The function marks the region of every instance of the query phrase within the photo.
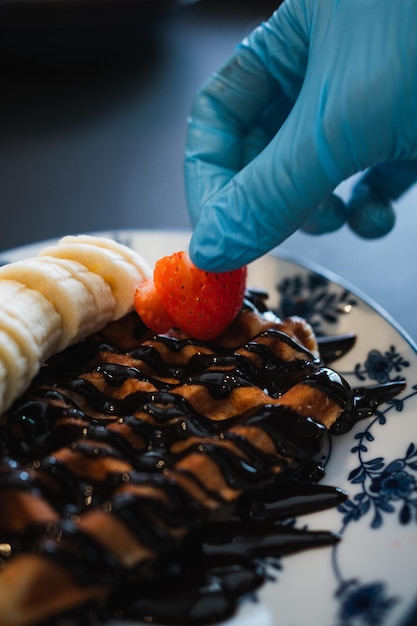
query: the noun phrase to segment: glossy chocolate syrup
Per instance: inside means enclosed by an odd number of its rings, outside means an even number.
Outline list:
[[[51,502],[61,517],[59,522],[46,527],[30,524],[23,529],[12,521],[4,529],[0,524],[0,542],[10,542],[13,554],[23,551],[36,551],[67,566],[83,585],[102,583],[115,589],[106,604],[79,607],[49,623],[86,625],[113,618],[186,625],[212,624],[232,616],[242,598],[255,591],[269,578],[278,559],[289,553],[335,543],[339,538],[331,533],[300,530],[294,526],[294,517],[338,505],[347,496],[337,488],[316,484],[325,472],[314,460],[326,435],[326,428],[312,417],[302,416],[286,406],[268,403],[215,420],[179,393],[184,386],[202,387],[215,401],[227,401],[234,390],[254,386],[263,388],[270,398],[279,398],[298,381],[324,392],[344,411],[332,430],[342,434],[403,388],[400,384],[351,390],[345,379],[275,327],[262,333],[263,340],[279,340],[295,350],[297,357],[289,362],[277,357],[267,344],[252,337],[241,351],[220,349],[210,354],[198,349],[198,341],[161,336],[148,343],[141,342],[143,328],[138,320],[133,334],[139,341],[126,351],[99,335],[49,360],[30,391],[19,400],[2,420],[0,468],[0,493],[30,492]],[[76,519],[94,506],[112,510],[143,543],[161,556],[127,573],[113,555],[78,529]],[[192,454],[213,459],[226,485],[244,494],[231,502],[181,465]],[[278,455],[269,456],[240,434],[238,427],[260,429],[274,441]],[[217,505],[212,513],[175,479],[185,474]],[[328,363],[352,346],[352,335],[326,342],[324,349]],[[149,486],[164,490],[166,501],[151,496],[138,498],[133,487]],[[86,370],[105,381],[104,391],[81,375]],[[76,460],[75,466],[63,461],[55,451],[68,448]],[[130,363],[120,364],[102,355],[128,355]],[[186,539],[179,544],[172,529],[188,528]],[[196,348],[188,360],[175,359],[191,346]],[[119,460],[129,465],[127,472],[111,470]],[[132,391],[119,397],[117,391],[132,383]],[[103,461],[109,469],[102,475],[95,472]],[[162,348],[174,357],[167,360],[161,356]],[[145,382],[152,390],[142,390]],[[79,472],[78,461],[85,469]]]

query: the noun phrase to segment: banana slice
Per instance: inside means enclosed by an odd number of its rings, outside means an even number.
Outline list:
[[[7,392],[8,374],[7,367],[1,355],[1,345],[0,348],[0,413],[5,405],[5,400]]]
[[[151,270],[142,258],[125,246],[111,240],[85,236],[75,237],[69,236],[62,238],[55,246],[49,246],[40,251],[39,258],[46,256],[69,259],[77,261],[85,266],[92,272],[101,276],[111,288],[116,303],[114,319],[118,319],[132,310],[135,291],[138,285],[151,276]]]
[[[80,243],[90,245],[92,245],[111,250],[118,253],[122,256],[137,269],[143,280],[148,280],[152,275],[152,269],[142,256],[129,247],[114,240],[106,237],[100,237],[89,235],[79,235],[77,236],[65,236],[59,241],[62,243]]]
[[[0,305],[1,309],[0,322],[0,329],[10,332],[26,356],[30,353],[32,359],[35,355],[39,362],[35,367],[36,372],[40,365],[56,351],[62,335],[62,318],[54,307],[40,292],[15,281],[5,279],[0,281]],[[9,325],[13,323],[14,331]]]
[[[30,377],[28,360],[21,352],[18,345],[8,332],[0,329],[0,406],[8,408],[13,401],[26,389],[30,382]]]
[[[22,260],[0,267],[0,414],[25,390],[45,360],[55,353],[101,329],[109,322],[120,318],[133,308],[134,293],[138,285],[151,276],[151,269],[142,257],[129,248],[110,239],[85,235],[64,237],[55,245],[46,247],[35,257]]]
[[[92,329],[89,327],[89,332],[99,330],[115,317],[116,302],[110,287],[101,276],[90,271],[83,265],[76,261],[62,258],[46,256],[41,256],[42,260],[47,263],[58,265],[69,272],[73,278],[81,282],[91,295],[94,301],[95,310],[94,313],[94,323]]]
[[[32,289],[38,290],[55,307],[62,319],[62,334],[56,350],[61,351],[70,344],[80,340],[97,329],[97,307],[91,292],[68,268],[67,263],[59,264],[59,259],[54,263],[41,257],[34,257],[29,259],[19,261],[0,267],[0,279],[14,280],[23,284]],[[81,264],[75,264],[74,272],[86,271]]]
[[[25,362],[25,376],[28,382],[36,375],[39,369],[41,360],[41,352],[39,347],[35,342],[32,334],[28,328],[23,324],[21,320],[5,312],[0,319],[0,329],[12,339],[18,347],[21,355]]]

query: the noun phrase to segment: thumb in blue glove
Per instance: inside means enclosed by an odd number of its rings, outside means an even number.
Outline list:
[[[255,30],[236,50],[234,55],[202,88],[194,100],[190,118],[186,149],[185,176],[188,205],[195,228],[189,253],[196,264],[209,270],[225,270],[245,264],[276,246],[298,228],[342,180],[359,171],[368,170],[370,176],[364,181],[371,188],[379,168],[417,159],[417,39],[413,28],[417,18],[417,3],[413,0],[370,0],[364,4],[362,0],[287,0],[268,21]]]

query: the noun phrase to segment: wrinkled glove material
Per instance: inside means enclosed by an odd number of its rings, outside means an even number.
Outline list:
[[[365,171],[374,203],[376,188],[383,201],[399,197],[417,178],[417,39],[415,31],[417,20],[417,2],[413,0],[286,0],[267,22],[262,23],[236,49],[232,56],[195,96],[189,120],[184,168],[187,200],[194,231],[189,253],[197,265],[208,270],[225,271],[249,262],[274,248],[303,224],[308,217],[331,193],[338,184],[356,172]]]

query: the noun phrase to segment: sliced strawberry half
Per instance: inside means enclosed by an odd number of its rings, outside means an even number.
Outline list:
[[[187,253],[182,251],[158,260],[154,270],[154,285],[156,294],[150,289],[139,288],[135,300],[135,307],[145,323],[156,332],[166,332],[166,330],[158,330],[152,318],[157,316],[144,311],[149,306],[152,310],[156,306],[162,306],[167,316],[161,315],[163,322],[157,326],[161,329],[170,319],[171,325],[179,328],[191,337],[203,341],[214,339],[223,332],[236,316],[242,305],[246,285],[247,267],[223,273],[207,272],[196,267],[191,261]],[[147,305],[146,300],[148,292],[151,296]]]
[[[134,306],[136,311],[139,315],[145,325],[156,333],[161,334],[165,333],[172,328],[175,324],[166,311],[160,297],[155,288],[154,281],[151,279],[142,283],[136,290],[134,300]]]

